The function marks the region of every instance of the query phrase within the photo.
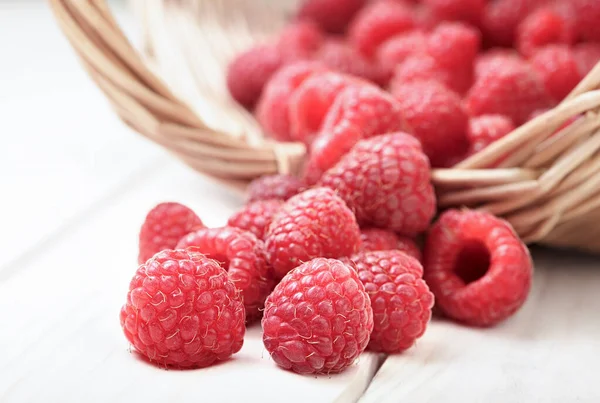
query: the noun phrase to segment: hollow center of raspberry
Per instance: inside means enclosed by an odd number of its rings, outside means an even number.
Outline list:
[[[464,243],[457,256],[454,273],[466,284],[468,284],[476,281],[483,277],[488,271],[490,264],[490,254],[488,249],[483,242],[476,240],[469,240]]]

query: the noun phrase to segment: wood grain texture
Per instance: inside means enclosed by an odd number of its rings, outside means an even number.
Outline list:
[[[489,329],[474,329],[439,320],[434,321],[417,346],[403,354],[387,358],[360,403],[407,402],[484,402],[488,403],[525,402],[555,403],[566,402],[600,402],[600,390],[597,383],[600,372],[600,315],[600,299],[598,295],[600,288],[600,261],[597,257],[577,255],[546,250],[535,250],[536,269],[532,293],[523,309],[515,316],[499,326]]]

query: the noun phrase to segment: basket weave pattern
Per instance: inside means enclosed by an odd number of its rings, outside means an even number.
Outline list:
[[[240,51],[275,34],[283,25],[297,4],[290,0],[164,0],[135,2],[136,12],[142,24],[145,48],[141,55],[133,48],[116,23],[103,0],[49,0],[58,22],[91,77],[105,94],[122,120],[137,131],[171,151],[194,169],[226,181],[240,183],[264,174],[298,172],[306,151],[302,144],[275,142],[265,138],[253,117],[229,98],[224,77],[227,63]],[[598,64],[561,104],[518,128],[507,136],[450,169],[435,169],[433,175],[441,207],[469,206],[489,211],[508,220],[525,241],[600,252],[600,66]],[[491,167],[494,162],[507,155],[499,166]],[[573,119],[573,123],[561,129],[564,123]]]

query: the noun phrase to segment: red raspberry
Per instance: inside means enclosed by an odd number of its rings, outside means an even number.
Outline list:
[[[312,76],[302,83],[299,87],[292,95],[289,102],[289,114],[291,125],[292,138],[310,145],[320,129],[326,114],[329,110],[339,92],[350,86],[357,86],[368,85],[368,83],[359,79],[346,75],[333,72],[321,72]]]
[[[206,367],[216,362],[225,360],[241,349],[245,332],[245,316],[242,302],[239,293],[225,271],[213,260],[193,250],[166,250],[159,253],[139,267],[130,284],[127,300],[120,313],[120,322],[126,337],[140,353],[156,364],[178,368]]]
[[[475,77],[479,77],[491,69],[494,69],[505,64],[516,63],[522,63],[523,61],[522,57],[513,49],[495,48],[479,54],[476,58],[474,68]]]
[[[576,33],[573,21],[560,14],[551,7],[547,7],[539,9],[525,18],[519,25],[517,31],[516,46],[522,54],[529,57],[534,54],[536,50],[550,44],[565,44],[570,45],[574,43],[576,39]]]
[[[408,57],[416,53],[423,52],[427,45],[427,36],[424,32],[417,30],[409,32],[403,33],[393,37],[382,44],[378,49],[376,53],[376,59],[384,71],[390,76],[393,72],[395,67],[402,62]]]
[[[435,195],[430,179],[430,168],[428,159],[422,151],[419,141],[407,133],[390,133],[361,141],[332,168],[323,175],[319,184],[336,190],[339,195],[355,213],[359,223],[385,228],[412,236],[426,230],[435,213],[436,206]]]
[[[290,24],[285,27],[279,36],[278,45],[282,57],[285,62],[291,62],[301,60],[306,60],[312,58],[314,54],[322,45],[324,38],[323,34],[319,28],[314,22],[308,21],[298,21]]]
[[[347,88],[339,94],[334,103],[328,112],[322,126],[321,132],[312,144],[308,164],[314,172],[324,172],[331,167],[361,139],[381,134],[408,129],[402,115],[399,103],[386,92],[376,87],[368,86],[353,86]]]
[[[328,32],[337,34],[345,31],[348,24],[355,15],[363,6],[367,0],[305,0],[298,12],[297,17],[301,19],[307,19],[315,22],[324,30]]]
[[[487,146],[516,129],[510,118],[502,115],[481,115],[483,116],[475,117],[470,119],[467,134],[469,140],[470,146],[468,154],[471,155],[476,153],[486,148]]]
[[[412,30],[416,25],[414,15],[410,8],[403,4],[398,2],[386,1],[380,1],[369,4],[360,11],[349,27],[349,36],[350,40],[360,52],[367,56],[373,56],[379,46],[388,39],[400,33]]]
[[[562,45],[549,45],[539,50],[530,58],[530,62],[533,68],[540,76],[544,84],[546,91],[558,102],[568,95],[575,87],[583,77],[580,75],[576,59],[573,52],[569,47]]]
[[[497,0],[488,2],[482,17],[482,29],[489,45],[498,46],[512,46],[519,23],[527,16],[538,7],[547,3],[547,0]]]
[[[219,262],[228,273],[229,277],[241,293],[246,311],[246,317],[248,322],[258,319],[266,297],[272,289],[273,281],[270,275],[264,252],[264,243],[251,233],[237,228],[225,227],[221,228],[203,228],[184,237],[177,245],[178,250],[196,246],[195,250]]]
[[[365,229],[361,229],[361,239],[360,252],[368,252],[388,250],[398,250],[420,261],[422,257],[419,247],[413,239],[405,236],[400,236],[391,231],[377,228],[367,228]]]
[[[382,85],[386,84],[389,78],[382,69],[378,65],[361,54],[353,47],[346,43],[339,40],[329,40],[323,46],[317,56],[318,60],[332,70],[342,73],[357,77]]]
[[[462,105],[460,96],[442,85],[434,81],[416,81],[393,88],[393,94],[401,105],[402,114],[414,131],[414,136],[420,140],[424,151],[428,156],[432,166],[437,167],[446,166],[448,161],[454,157],[464,155],[468,147],[467,139],[465,134],[468,122],[468,117]]]
[[[166,249],[173,249],[181,238],[191,232],[204,226],[200,218],[190,209],[182,204],[171,202],[158,204],[148,213],[140,231],[139,238],[139,248],[138,263],[141,264],[145,262],[156,253]]]
[[[467,91],[471,85],[473,80],[473,74],[472,69],[450,69],[443,66],[434,58],[427,54],[415,54],[408,57],[400,64],[395,69],[390,84],[392,94],[398,86],[402,86],[408,83],[419,81],[436,81],[461,94]]]
[[[600,3],[596,0],[570,0],[570,3],[574,10],[577,26],[581,39],[593,42],[600,42]]]
[[[424,4],[417,4],[413,9],[415,15],[416,27],[425,31],[428,32],[434,29],[440,22],[439,18],[433,12],[430,7],[429,7]]]
[[[470,325],[483,326],[493,325],[511,316],[523,305],[529,292],[532,278],[532,264],[527,247],[523,244],[508,223],[487,213],[465,210],[450,210],[445,212],[431,229],[427,238],[424,257],[425,279],[436,298],[436,306],[440,307],[447,316]]]
[[[438,20],[455,21],[464,21],[476,25],[480,24],[486,3],[486,0],[423,0],[423,3],[431,8],[432,12]]]
[[[273,175],[265,175],[254,180],[248,185],[247,190],[248,195],[247,199],[249,203],[253,201],[275,199],[286,200],[305,189],[305,185],[301,180],[294,176],[285,174],[277,174]]]
[[[320,63],[308,61],[304,61],[291,64],[284,67],[277,71],[266,85],[256,108],[256,115],[257,119],[266,132],[279,141],[291,141],[289,110],[289,103],[293,93],[304,81],[312,75],[318,72],[325,72],[326,68]]]
[[[227,74],[227,86],[232,97],[243,106],[251,110],[260,97],[263,88],[270,78],[282,65],[283,61],[279,49],[275,46],[260,46],[248,50],[240,54],[229,64]]]
[[[280,279],[288,272],[301,263],[317,257],[337,258],[350,255],[358,250],[360,239],[360,233],[358,225],[352,212],[338,196],[332,190],[323,188],[314,188],[306,191],[289,199],[274,218],[269,228],[266,239],[266,244],[268,259],[277,275]]]
[[[280,210],[283,204],[283,200],[273,199],[268,200],[259,200],[248,204],[229,218],[228,222],[228,226],[242,229],[251,232],[259,239],[264,240],[268,227],[276,213]]]
[[[478,30],[466,24],[456,22],[454,23],[442,23],[432,32],[427,41],[427,52],[436,59],[439,64],[449,69],[466,69],[470,71],[473,69],[473,64],[480,48],[481,42],[480,34]]]
[[[600,61],[600,43],[582,43],[577,45],[573,48],[574,56],[578,65],[579,72],[582,77],[585,77]]]
[[[368,346],[369,350],[391,354],[403,351],[411,347],[419,337],[423,335],[431,316],[431,312],[434,302],[434,297],[424,280],[422,280],[423,268],[417,260],[400,251],[392,250],[361,253],[352,256],[351,259],[358,272],[358,276],[364,285],[371,302],[374,326]]]
[[[327,374],[340,372],[351,365],[366,348],[373,328],[373,314],[368,297],[356,271],[350,266],[337,260],[331,259],[316,258],[301,265],[284,277],[267,299],[262,325],[264,345],[276,364],[283,368],[302,374],[311,374],[322,373]]]
[[[477,116],[485,114],[502,114],[512,119],[515,124],[519,125],[525,122],[529,115],[535,110],[550,106],[552,102],[544,87],[543,83],[538,75],[534,71],[529,64],[524,61],[508,59],[502,64],[498,60],[487,63],[485,69],[476,79],[465,100],[467,110],[471,116]]]

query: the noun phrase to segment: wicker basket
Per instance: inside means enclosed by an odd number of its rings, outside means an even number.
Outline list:
[[[119,28],[103,0],[49,0],[57,20],[92,78],[107,96],[118,115],[134,129],[173,152],[192,168],[223,180],[239,184],[262,174],[297,172],[306,150],[302,144],[278,143],[264,138],[253,117],[229,98],[224,79],[225,66],[233,56],[253,43],[270,37],[281,28],[298,2],[289,0],[138,0],[134,5],[144,30],[144,49],[142,54],[135,51]],[[599,64],[559,106],[518,128],[509,135],[451,169],[438,169],[433,172],[433,180],[438,191],[440,207],[463,206],[477,207],[501,216],[508,220],[525,241],[600,252],[600,77]],[[491,162],[506,154],[510,155],[499,167],[490,169]],[[552,135],[565,122],[575,117],[576,121]]]

